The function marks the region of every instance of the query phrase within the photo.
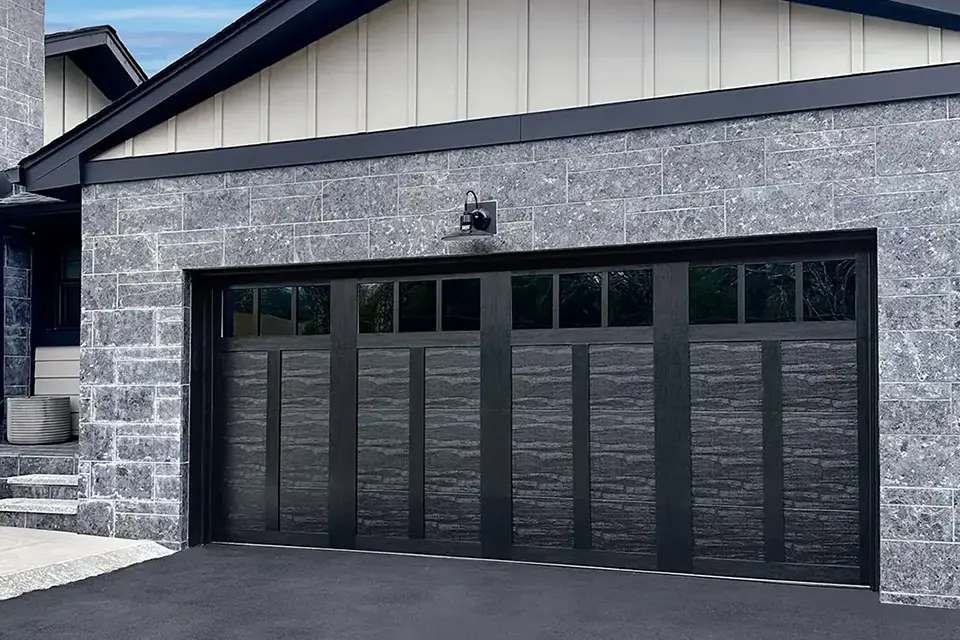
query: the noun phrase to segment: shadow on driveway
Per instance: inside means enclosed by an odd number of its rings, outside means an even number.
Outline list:
[[[956,640],[960,635],[960,612],[879,605],[876,593],[831,588],[791,586],[464,560],[292,549],[210,546],[190,550],[81,582],[0,602],[0,638],[15,640],[101,639],[228,640],[434,640],[588,640],[595,639],[636,640],[799,640]]]

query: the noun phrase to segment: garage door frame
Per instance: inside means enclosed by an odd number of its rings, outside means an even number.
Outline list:
[[[212,434],[217,415],[216,382],[219,378],[215,336],[221,324],[220,298],[223,288],[242,286],[289,286],[320,280],[341,281],[341,296],[355,295],[357,279],[476,273],[503,290],[509,286],[510,272],[529,270],[577,269],[624,264],[666,265],[673,263],[722,264],[740,260],[767,262],[857,255],[857,316],[859,411],[861,460],[867,460],[860,474],[861,524],[861,581],[876,591],[879,587],[879,476],[877,418],[878,379],[877,360],[876,236],[873,231],[775,236],[649,245],[491,255],[447,257],[253,269],[191,272],[191,341],[190,476],[190,545],[212,542]],[[482,557],[622,567],[627,559],[605,552],[529,551],[511,548],[509,510],[504,508],[504,497],[510,497],[511,475],[485,472],[510,460],[511,447],[508,401],[481,407],[481,553]],[[337,460],[331,455],[332,477],[342,478],[331,491],[331,534],[328,540],[285,534],[284,543],[341,548],[365,548],[355,535],[356,499],[356,456]],[[682,333],[692,330],[685,323],[655,322],[654,341],[666,377],[671,369],[664,358],[682,357],[675,348],[693,335],[677,335],[668,327],[677,326]],[[331,414],[331,447],[356,451],[356,411],[352,416]],[[682,556],[689,540],[672,537],[659,546],[662,567],[686,571]],[[494,367],[482,375],[481,386],[485,397],[495,397],[510,385],[509,367],[501,371]],[[390,550],[448,554],[459,552],[448,545],[399,540]],[[481,351],[510,349],[510,333],[502,331],[481,340]],[[483,314],[500,314],[500,327],[510,306],[501,294],[485,301]],[[655,412],[684,411],[668,393],[658,393]],[[333,377],[330,383],[345,385],[330,392],[356,396],[356,384],[346,375]],[[726,337],[724,328],[692,327],[701,339]],[[339,346],[345,353],[356,349],[356,331],[339,332],[348,342]],[[680,270],[658,269],[660,277],[687,277]],[[661,307],[654,314],[684,314],[686,309]],[[334,310],[333,323],[355,324],[354,316],[337,318]],[[331,342],[336,352],[338,331],[334,330]],[[659,286],[674,286],[667,280]]]

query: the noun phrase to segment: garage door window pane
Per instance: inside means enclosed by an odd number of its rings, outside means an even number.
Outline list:
[[[856,287],[855,260],[848,260],[808,262],[803,263],[803,304],[805,321],[855,321],[855,299]]]
[[[442,282],[442,331],[476,331],[480,329],[480,279],[458,279],[456,280],[446,280]]]
[[[260,336],[280,336],[295,335],[295,325],[293,321],[293,287],[260,289]]]
[[[254,303],[256,290],[252,289],[225,290],[224,297],[224,337],[252,337],[257,335],[257,324],[254,312]]]
[[[424,281],[422,282],[400,282],[399,287],[400,298],[399,321],[399,332],[436,332],[436,305],[437,285],[436,281]]]
[[[391,333],[393,329],[393,310],[394,306],[393,293],[393,283],[370,283],[358,285],[359,333]]]
[[[652,270],[648,269],[626,271],[610,272],[609,279],[608,324],[612,327],[651,326],[653,322],[653,285]]]
[[[530,329],[548,329],[553,327],[553,275],[538,276],[517,276],[512,278],[513,302],[513,329],[517,330]]]
[[[602,276],[598,273],[582,273],[559,275],[560,292],[559,323],[560,328],[577,328],[600,327],[602,323],[601,311],[602,301]]]
[[[297,309],[298,335],[326,335],[330,333],[330,288],[327,284],[322,286],[300,287],[298,291],[298,304]]]
[[[738,322],[738,268],[734,266],[703,266],[705,267],[691,267],[689,276],[690,324],[725,324]]]
[[[746,308],[745,312],[746,322],[791,322],[796,320],[796,301],[795,268],[793,263],[787,264],[757,264],[745,266],[745,296]]]

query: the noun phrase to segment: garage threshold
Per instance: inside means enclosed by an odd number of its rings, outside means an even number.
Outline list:
[[[522,560],[508,560],[434,554],[424,554],[358,549],[344,549],[258,543],[226,542],[212,542],[203,546],[218,546],[286,549],[368,555],[453,560],[497,564],[548,567],[620,573],[650,575],[723,581],[783,585],[787,586],[832,588],[857,591],[871,591],[868,585],[857,585],[796,581],[689,573],[670,572],[623,568],[541,562]]]

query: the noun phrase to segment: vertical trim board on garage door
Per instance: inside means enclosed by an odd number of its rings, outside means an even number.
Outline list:
[[[425,420],[426,384],[425,347],[412,347],[410,351],[410,363],[409,372],[410,388],[409,411],[409,536],[412,539],[423,539],[425,535]]]
[[[480,377],[481,475],[481,541],[483,557],[508,559],[512,540],[512,356],[511,350],[512,302],[511,276],[506,272],[484,274],[481,278],[481,373]]]
[[[764,558],[766,562],[785,562],[784,522],[783,439],[782,410],[781,348],[779,341],[763,341],[762,346],[762,402],[764,517]]]
[[[265,531],[280,531],[280,473],[281,407],[282,363],[280,351],[270,351],[267,355],[267,389],[266,442],[265,525]]]
[[[654,331],[654,379],[656,509],[658,557],[658,569],[665,571],[692,572],[693,534],[691,483],[692,479],[691,450],[691,422],[688,290],[689,263],[656,264],[653,269]]]
[[[572,346],[572,373],[573,481],[574,505],[574,549],[589,549],[591,545],[591,497],[590,464],[590,354],[589,344],[577,344]]]
[[[329,530],[331,546],[338,548],[353,548],[356,536],[357,508],[357,414],[358,390],[357,329],[357,280],[341,280],[331,283],[330,308],[331,321],[330,402]]]

